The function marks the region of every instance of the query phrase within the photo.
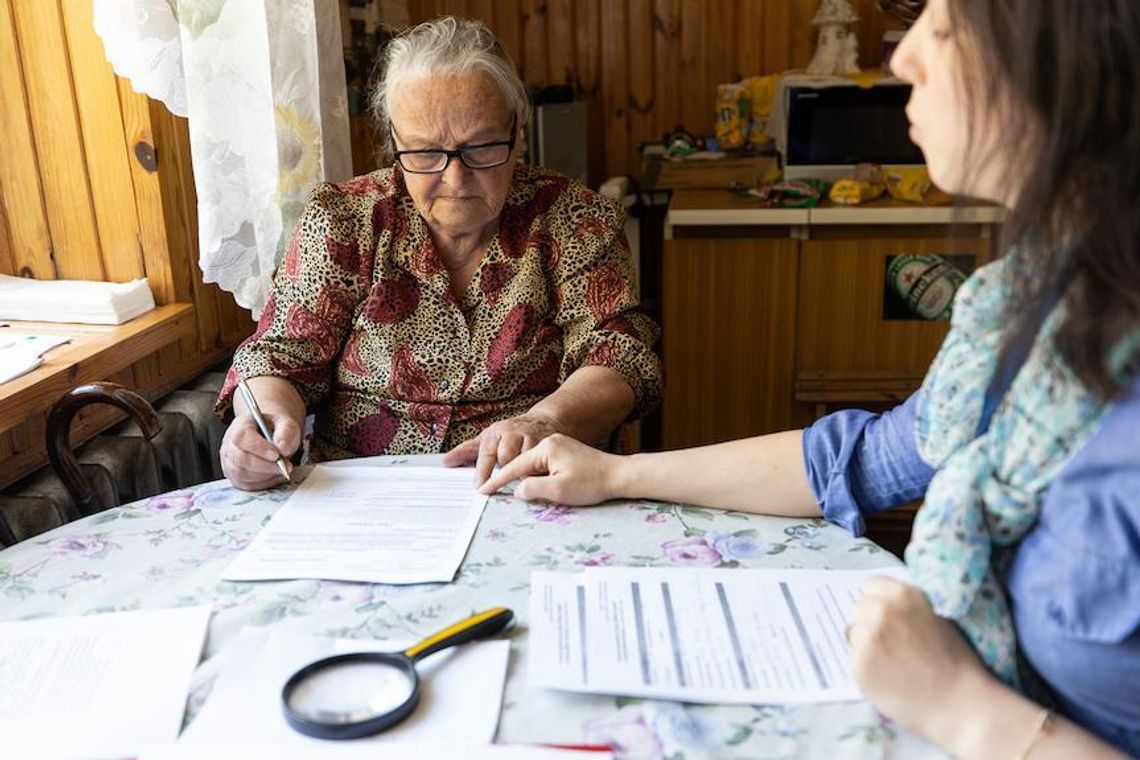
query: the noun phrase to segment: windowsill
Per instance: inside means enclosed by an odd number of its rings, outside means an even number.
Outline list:
[[[29,417],[45,412],[68,390],[79,384],[106,379],[141,359],[191,333],[195,325],[195,307],[187,302],[161,306],[124,324],[113,326],[15,321],[0,321],[15,330],[32,333],[66,335],[72,342],[47,351],[40,367],[20,377],[0,385],[0,434],[21,424]]]

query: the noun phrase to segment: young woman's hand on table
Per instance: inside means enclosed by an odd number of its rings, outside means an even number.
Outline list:
[[[496,465],[505,466],[557,432],[577,441],[602,441],[633,411],[634,393],[620,373],[606,367],[588,366],[578,369],[555,391],[538,402],[524,414],[492,424],[474,438],[458,445],[446,454],[442,464],[451,467],[475,463],[476,486],[480,487],[487,481]]]
[[[538,500],[578,506],[596,504],[619,496],[613,480],[625,458],[599,451],[563,434],[553,434],[512,460],[491,476],[479,489],[481,493],[492,494],[512,481],[521,480],[514,493],[519,499]]]

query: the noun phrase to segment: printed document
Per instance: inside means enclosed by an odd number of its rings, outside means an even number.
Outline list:
[[[489,497],[477,493],[471,468],[342,466],[328,467],[318,465],[267,525],[226,570],[221,578],[236,581],[288,579],[318,579],[398,584],[452,581],[464,557]]]
[[[293,730],[284,719],[281,701],[282,686],[294,672],[313,661],[337,654],[370,651],[401,651],[415,643],[333,638],[246,627],[231,646],[212,689],[199,713],[184,733],[179,743],[265,745],[285,747],[329,747],[329,741],[311,738]],[[376,736],[359,740],[376,748],[374,742],[413,741],[425,740],[475,744],[492,742],[498,723],[509,655],[509,643],[506,639],[476,642],[432,654],[416,665],[421,681],[421,698],[414,712],[400,724]],[[216,757],[203,750],[198,757]]]
[[[529,678],[532,685],[575,691],[628,695],[709,703],[788,704],[861,699],[848,667],[849,653],[845,632],[863,580],[875,574],[907,579],[902,567],[871,570],[607,568],[576,574],[541,572],[532,573],[529,628]]]
[[[374,743],[354,741],[341,743],[329,742],[304,746],[278,745],[190,745],[180,744],[154,748],[141,754],[139,760],[248,760],[409,760],[454,760],[458,758],[465,760],[612,760],[612,753],[603,751],[578,751],[527,745],[469,745],[435,740],[430,743],[398,743],[378,745]]]
[[[199,660],[210,614],[209,606],[188,607],[0,623],[0,744],[4,758],[132,758],[145,746],[175,740],[180,730],[192,677]]]

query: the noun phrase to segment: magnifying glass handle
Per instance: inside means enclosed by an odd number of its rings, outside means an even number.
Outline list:
[[[474,615],[456,623],[432,635],[405,651],[404,654],[416,661],[443,649],[497,634],[503,630],[512,620],[514,616],[513,611],[507,608],[497,607]]]

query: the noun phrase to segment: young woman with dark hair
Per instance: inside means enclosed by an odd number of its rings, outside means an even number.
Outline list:
[[[957,756],[1061,758],[1140,754],[1140,147],[1140,4],[1134,0],[931,0],[892,58],[894,73],[914,86],[907,114],[935,182],[950,192],[998,201],[1009,209],[1006,257],[977,271],[957,294],[951,331],[918,393],[885,415],[846,410],[821,419],[809,428],[685,451],[618,458],[556,435],[507,465],[483,487],[488,492],[521,477],[515,495],[577,504],[641,497],[790,516],[819,515],[859,533],[865,515],[924,498],[905,557],[916,587],[879,577],[866,582],[849,634],[854,672],[865,694],[888,716]]]

